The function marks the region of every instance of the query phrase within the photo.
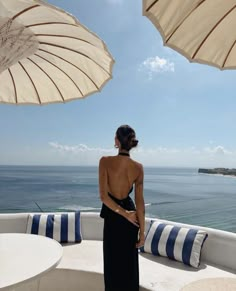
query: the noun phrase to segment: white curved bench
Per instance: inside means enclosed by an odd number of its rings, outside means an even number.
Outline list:
[[[207,228],[167,221],[162,222],[184,227],[200,228],[206,231],[209,235],[203,247],[200,267],[197,269],[184,265],[180,262],[172,261],[167,258],[154,256],[150,254],[146,254],[140,253],[139,259],[140,273],[140,291],[154,290],[163,291],[178,291],[184,286],[190,282],[204,278],[221,277],[232,277],[236,278],[236,234],[228,232]],[[79,290],[83,291],[104,291],[103,276],[102,239],[103,222],[98,213],[81,213],[81,228],[83,239],[82,244],[67,244],[63,245],[63,257],[61,262],[56,269],[49,273],[41,279],[40,287],[40,291],[62,291],[66,290],[71,291]],[[0,232],[26,232],[28,213],[21,213],[19,214],[0,214]],[[19,291],[34,290],[32,287],[23,286]],[[147,229],[151,219],[146,218],[146,229]]]

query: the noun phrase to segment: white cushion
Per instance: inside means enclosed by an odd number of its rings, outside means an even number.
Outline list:
[[[201,250],[204,242],[207,237],[207,233],[201,230],[182,227],[172,225],[168,224],[156,220],[151,222],[151,224],[146,236],[144,247],[140,250],[155,255],[164,256],[174,260],[182,262],[187,265],[192,266],[196,268],[199,267]]]
[[[64,243],[73,242],[80,243],[82,239],[81,233],[80,216],[80,211],[74,212],[56,214],[30,214],[28,219],[27,228],[27,233],[40,235],[49,237],[54,239],[59,242]]]

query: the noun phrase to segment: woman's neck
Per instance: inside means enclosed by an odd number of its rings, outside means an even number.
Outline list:
[[[130,156],[129,152],[127,151],[119,151],[118,155],[129,156]]]

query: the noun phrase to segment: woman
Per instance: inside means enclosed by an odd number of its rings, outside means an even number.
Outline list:
[[[143,186],[143,169],[142,165],[131,159],[129,152],[132,148],[136,147],[138,143],[136,139],[135,132],[129,125],[122,125],[117,129],[115,139],[115,147],[118,148],[118,156],[101,157],[99,165],[99,182],[100,198],[103,203],[101,212],[101,216],[104,220],[103,246],[104,268],[104,275],[105,291],[139,291],[138,248],[144,245],[145,207],[144,209]],[[135,185],[135,204],[129,195],[133,189],[133,185]]]

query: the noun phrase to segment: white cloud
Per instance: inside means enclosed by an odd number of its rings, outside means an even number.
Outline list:
[[[56,142],[49,142],[49,145],[53,148],[61,152],[73,153],[75,154],[83,152],[89,152],[106,153],[110,153],[114,152],[114,149],[95,148],[91,147],[90,147],[84,144],[80,144],[72,146],[68,145],[62,145]]]
[[[210,147],[205,148],[205,151],[208,153],[216,155],[225,155],[229,154],[229,155],[233,153],[230,151],[229,151],[222,146],[215,146],[217,147],[208,148]]]
[[[160,167],[158,166],[179,167],[209,168],[218,167],[235,168],[236,160],[236,149],[229,149],[221,145],[214,145],[216,146],[196,147],[169,147],[165,146],[149,147],[143,147],[139,146],[131,151],[131,156],[136,160],[141,162],[145,167],[149,166]],[[23,147],[17,150],[19,151],[12,150],[6,153],[5,151],[0,151],[0,158],[1,164],[28,165],[67,165],[69,166],[98,165],[99,161],[102,156],[113,155],[117,155],[117,150],[112,147],[108,148],[102,147],[96,147],[84,144],[75,144],[70,145],[57,142],[51,142],[43,147]]]
[[[175,71],[175,67],[174,63],[165,58],[161,58],[158,56],[154,56],[156,57],[150,57],[143,61],[141,65],[140,66],[140,70],[143,71],[147,72],[149,76],[149,79],[152,79],[153,75],[153,74],[158,73],[169,72],[173,72]]]
[[[235,167],[236,155],[236,151],[231,151],[220,145],[213,147],[206,147],[198,148],[193,146],[191,147],[180,148],[159,146],[154,148],[149,148],[139,147],[132,150],[131,154],[134,159],[144,164],[144,166],[167,166],[171,167],[175,166],[182,167],[226,167],[231,168]],[[91,147],[85,144],[71,145],[63,145],[56,142],[50,142],[49,144],[52,149],[54,149],[53,157],[58,163],[68,165],[97,165],[100,158],[104,155],[116,155],[117,150],[113,148]]]

